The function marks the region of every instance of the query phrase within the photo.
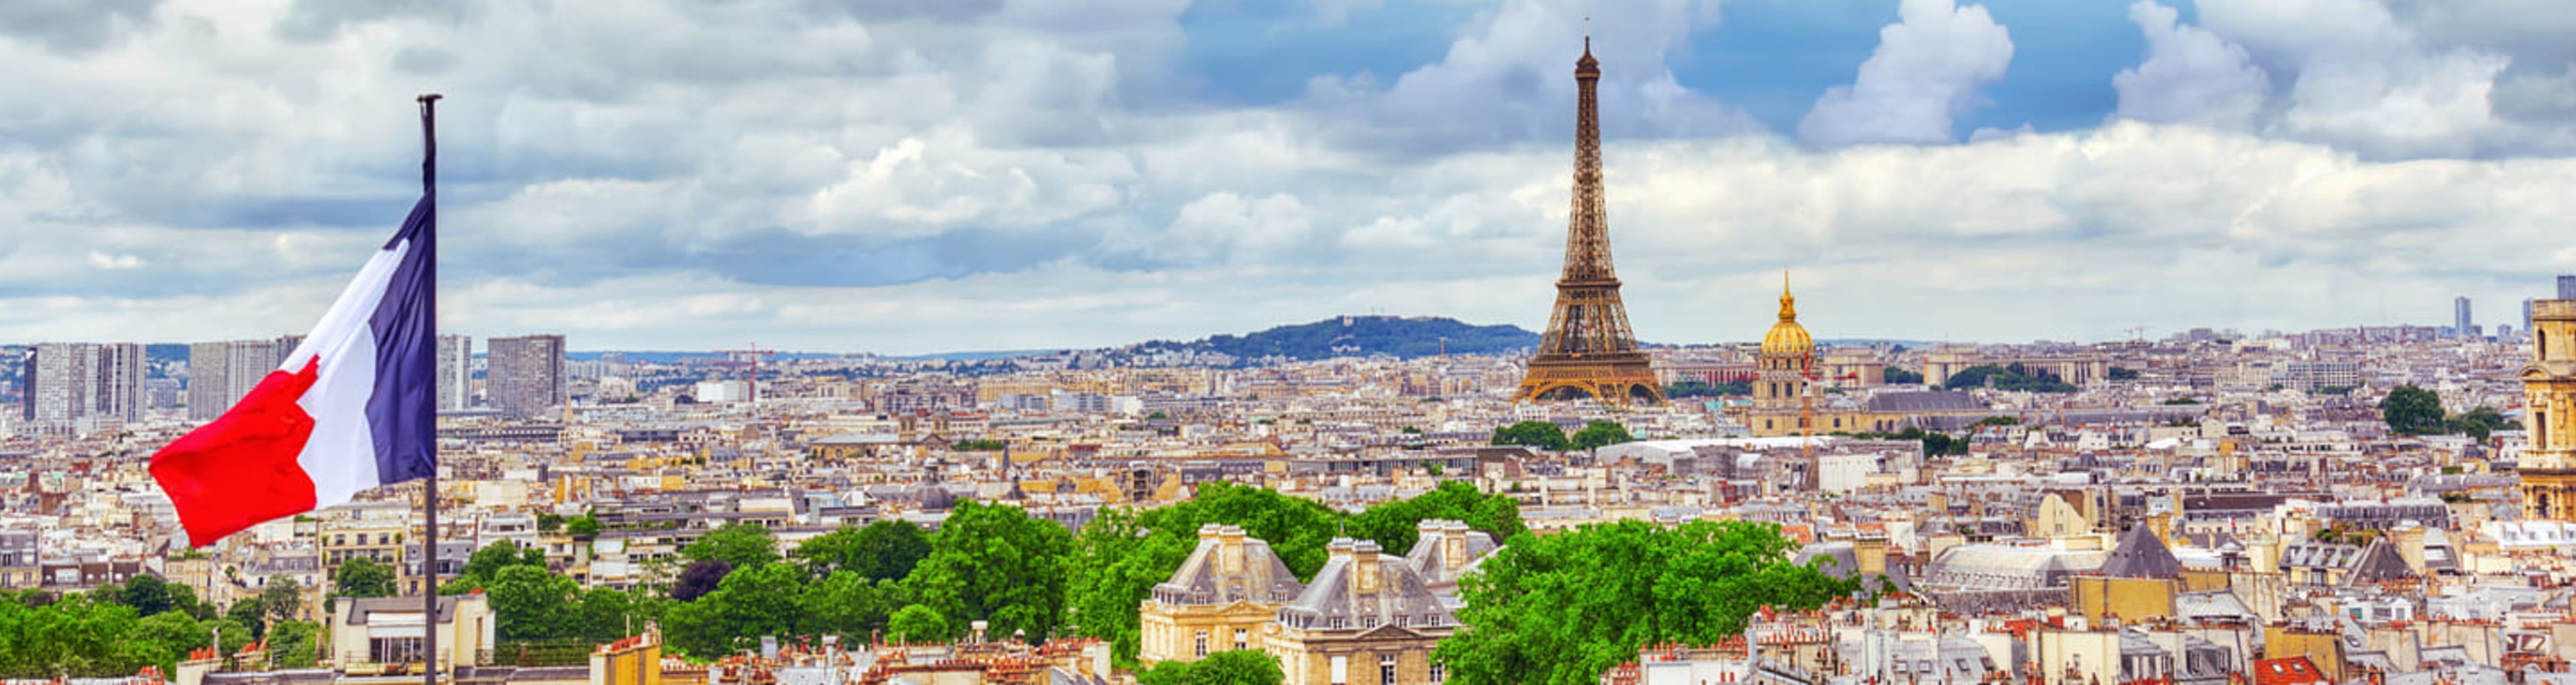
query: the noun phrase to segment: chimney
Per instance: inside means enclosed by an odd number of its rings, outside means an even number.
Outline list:
[[[1443,564],[1446,569],[1453,572],[1462,568],[1468,562],[1466,547],[1468,528],[1462,521],[1448,521],[1442,528]]]
[[[1340,549],[1341,545],[1348,544],[1349,556],[1347,575],[1351,584],[1350,589],[1353,595],[1380,593],[1381,577],[1380,561],[1381,549],[1374,541],[1362,540],[1354,542],[1336,541],[1335,555],[1345,554]]]
[[[1223,526],[1215,523],[1203,524],[1198,533],[1198,537],[1201,542],[1217,539],[1222,535]]]
[[[1222,560],[1222,572],[1228,574],[1242,574],[1246,565],[1246,532],[1242,528],[1235,526],[1223,526],[1218,533],[1221,548],[1219,552]]]
[[[1867,575],[1887,575],[1887,537],[1882,536],[1860,536],[1855,538],[1854,543],[1855,560],[1859,573]]]

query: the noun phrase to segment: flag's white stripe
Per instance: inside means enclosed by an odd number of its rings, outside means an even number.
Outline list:
[[[318,381],[297,402],[314,421],[314,431],[296,460],[315,485],[316,508],[347,502],[356,492],[380,486],[373,436],[366,412],[375,384],[377,346],[369,323],[411,243],[406,240],[374,255],[281,368],[290,372],[300,370],[306,361],[318,358]]]

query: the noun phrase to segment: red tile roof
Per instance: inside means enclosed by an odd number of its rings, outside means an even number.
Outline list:
[[[2305,656],[2257,660],[2254,664],[2255,685],[2331,685],[2329,681],[2315,665]]]

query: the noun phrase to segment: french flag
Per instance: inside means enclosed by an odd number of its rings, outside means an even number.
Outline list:
[[[152,457],[149,470],[171,499],[192,546],[203,546],[260,523],[349,501],[359,491],[434,475],[436,454],[435,203],[434,150],[424,162],[424,193],[399,231],[369,261],[287,360],[222,416],[164,447]]]

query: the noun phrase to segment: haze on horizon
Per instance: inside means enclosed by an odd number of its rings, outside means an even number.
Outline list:
[[[1043,0],[554,3],[122,0],[24,5],[0,12],[0,57],[14,77],[0,111],[0,341],[191,341],[303,332],[416,198],[419,149],[412,95],[441,91],[443,330],[479,336],[565,333],[576,350],[773,349],[891,353],[1096,347],[1224,334],[1371,311],[1543,328],[1563,247],[1573,116],[1572,68],[1587,22],[1601,63],[1611,234],[1635,333],[1652,342],[1748,341],[1772,323],[1782,268],[1792,271],[1804,323],[1820,337],[1984,341],[2107,340],[2201,326],[2250,330],[2448,323],[2452,296],[2473,297],[2481,325],[2519,324],[2519,304],[2576,261],[2576,5],[2538,0],[1863,1]]]

